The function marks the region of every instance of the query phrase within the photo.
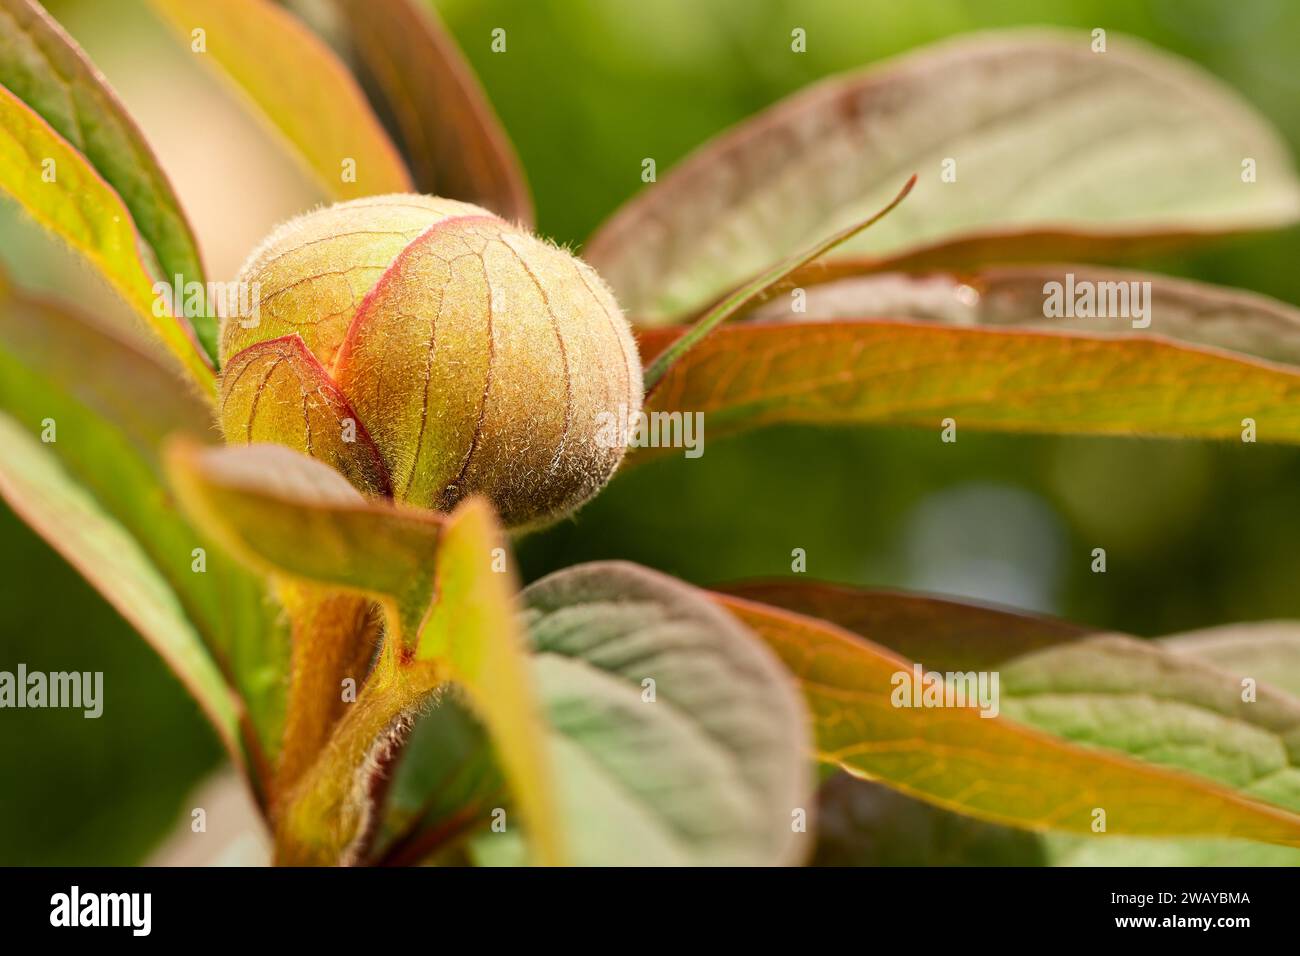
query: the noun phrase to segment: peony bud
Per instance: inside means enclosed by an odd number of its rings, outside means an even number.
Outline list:
[[[326,460],[363,490],[446,512],[469,493],[485,494],[511,528],[543,524],[570,512],[595,494],[611,475],[623,456],[625,434],[610,442],[608,421],[634,419],[640,408],[642,384],[637,348],[617,303],[599,276],[582,261],[473,205],[418,195],[390,195],[337,204],[282,225],[254,252],[239,274],[240,286],[254,291],[222,324],[222,426],[228,442],[274,441]]]

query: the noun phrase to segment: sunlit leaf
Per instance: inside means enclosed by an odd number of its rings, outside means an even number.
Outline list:
[[[721,328],[678,362],[647,400],[646,413],[702,412],[712,440],[770,423],[908,425],[939,430],[949,421],[958,430],[1117,435],[1300,442],[1300,369],[1203,347],[1143,336],[961,328],[928,322],[865,319],[802,323],[747,322]],[[642,336],[642,353],[652,355],[672,339],[670,329]],[[663,454],[663,449],[639,448],[636,458]]]
[[[201,450],[185,446],[174,448],[170,476],[184,505],[225,547],[261,569],[384,599],[407,629],[417,625],[428,603],[442,522],[436,514],[366,500],[345,478],[325,464],[283,446],[266,444]]]
[[[517,581],[504,565],[504,536],[484,498],[471,498],[456,508],[449,519],[441,542],[435,585],[435,597],[417,635],[414,658],[445,666],[451,679],[466,690],[469,701],[491,735],[499,763],[524,820],[536,862],[553,865],[569,860],[555,794],[555,770],[526,655],[526,638],[518,618]]]
[[[132,309],[158,335],[171,354],[203,390],[214,386],[213,371],[187,322],[168,314],[156,315],[153,288],[159,269],[137,232],[130,213],[117,193],[105,182],[87,160],[30,107],[6,88],[0,85],[0,189],[12,195],[34,219],[88,259]]]
[[[1042,729],[1209,776],[1237,788],[1250,771],[1275,782],[1295,776],[1278,729],[1292,725],[1297,704],[1267,690],[1262,711],[1239,700],[1240,685],[1198,662],[1202,659],[1233,673],[1254,673],[1258,682],[1286,688],[1296,657],[1295,625],[1284,623],[1238,625],[1140,643],[1113,635],[1095,643],[1084,638],[1087,629],[1058,620],[925,596],[789,580],[730,586],[727,592],[829,620],[937,671],[999,670],[1004,711]],[[1147,856],[1180,865],[1222,865],[1255,860],[1278,863],[1300,860],[1298,851],[1241,841],[1196,839],[1162,840],[1053,834],[1031,840],[1017,830],[994,826],[862,781],[852,781],[841,773],[822,786],[817,862],[826,865],[1044,863],[1122,865]],[[1043,679],[1026,676],[1042,670],[1058,682],[1051,694],[1041,694]],[[1188,660],[1170,659],[1170,649]],[[1076,693],[1063,692],[1073,682]]]
[[[149,0],[195,55],[218,66],[263,113],[270,124],[283,135],[329,194],[338,200],[377,194],[412,191],[411,179],[400,157],[352,76],[325,44],[292,15],[267,0]]]
[[[611,284],[628,313],[651,325],[696,311],[767,266],[883,206],[901,175],[917,172],[921,180],[905,208],[840,251],[882,258],[909,256],[932,265],[944,262],[946,247],[967,262],[974,251],[989,262],[1005,254],[1059,259],[1064,255],[1113,255],[1144,241],[1168,241],[1287,225],[1300,216],[1300,191],[1285,144],[1254,109],[1204,71],[1109,31],[1105,53],[1095,52],[1087,34],[1024,30],[958,38],[803,90],[710,142],[623,207],[596,233],[583,254]],[[1254,181],[1245,176],[1244,159],[1253,159]],[[927,259],[914,253],[938,246]]]
[[[891,697],[902,686],[894,675],[913,672],[911,662],[829,623],[741,599],[719,596],[718,600],[768,642],[799,681],[812,713],[820,758],[858,776],[874,779],[936,804],[994,822],[1029,828],[1091,834],[1098,810],[1104,811],[1107,834],[1229,836],[1300,847],[1300,816],[1256,800],[1205,777],[1153,765],[1101,749],[1085,748],[999,716],[986,717],[975,707],[895,707]]]
[[[729,587],[727,592],[830,621],[936,671],[995,670],[1001,674],[1000,690],[1004,713],[1069,739],[1102,746],[1208,776],[1259,798],[1300,811],[1300,702],[1290,696],[1300,658],[1300,626],[1286,623],[1239,625],[1143,643],[1120,635],[1087,636],[1089,629],[1048,618],[922,596],[788,580]],[[1228,674],[1250,676],[1262,687],[1256,699],[1242,700],[1243,686]]]
[[[168,284],[205,281],[200,254],[193,234],[174,191],[144,137],[105,80],[74,41],[34,0],[0,0],[0,83],[30,107],[87,160],[124,202],[143,241],[150,246],[159,267],[159,278]],[[198,315],[189,319],[210,360],[216,357],[216,320]]]
[[[1240,678],[1249,676],[1260,685],[1272,686],[1300,699],[1300,625],[1286,621],[1265,621],[1222,626],[1161,638],[1153,643],[1172,653],[1206,662]],[[1210,840],[1157,841],[1126,838],[1101,841],[1051,834],[1044,839],[1045,848],[1053,865],[1154,866],[1300,866],[1300,850],[1244,841]],[[1294,769],[1285,773],[1294,777]]]
[[[1300,865],[1300,849],[1243,840],[1199,838],[1147,838],[1094,834],[1083,836],[1057,832],[1035,833],[993,824],[941,808],[876,783],[837,771],[819,791],[818,847],[813,863],[822,866],[1290,866]]]
[[[1087,838],[1055,833],[1040,835],[1048,864],[1054,866],[1153,867],[1239,867],[1252,866],[1291,867],[1300,866],[1300,851],[1293,848],[1243,840],[1213,839],[1151,839],[1125,837]]]
[[[748,319],[761,320],[910,319],[954,327],[1105,335],[1123,339],[1152,337],[1159,340],[1230,351],[1271,361],[1300,365],[1300,309],[1260,294],[1160,275],[1080,264],[1026,265],[996,267],[964,272],[851,274],[842,263],[824,276],[808,275],[796,315],[791,297],[779,298],[745,314]]]

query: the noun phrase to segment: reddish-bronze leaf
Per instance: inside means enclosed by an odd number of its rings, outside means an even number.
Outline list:
[[[337,0],[346,22],[346,35],[361,82],[403,151],[420,192],[466,201],[485,207],[509,221],[533,225],[533,205],[518,156],[475,75],[429,3],[418,0]]]
[[[827,424],[894,424],[940,428],[945,418],[962,427],[1013,432],[1101,434],[1240,439],[1245,418],[1254,420],[1259,440],[1300,443],[1300,370],[1216,350],[1133,334],[1120,337],[1095,334],[948,327],[929,322],[865,320],[804,323],[753,322],[722,327],[677,363],[647,400],[646,412],[702,412],[713,439],[761,425],[784,422]],[[640,336],[643,355],[656,355],[680,330],[657,330]],[[634,461],[663,450],[639,447]]]
[[[934,596],[881,589],[869,589],[791,578],[736,583],[718,589],[724,593],[778,607],[833,623],[849,631],[867,636],[905,658],[939,670],[993,669],[1019,655],[1082,637],[1093,629],[1049,617]]]
[[[1142,763],[1121,754],[1083,747],[998,716],[989,717],[969,706],[933,707],[895,706],[896,675],[912,671],[912,662],[830,623],[750,601],[719,595],[716,599],[771,646],[798,680],[811,711],[819,758],[858,776],[876,779],[922,799],[987,820],[1027,828],[1092,833],[1098,810],[1105,810],[1106,833],[1138,835],[1220,835],[1300,846],[1300,816],[1241,794],[1206,777]]]

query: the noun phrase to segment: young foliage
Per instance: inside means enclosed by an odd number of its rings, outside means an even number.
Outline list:
[[[982,261],[1009,258],[1059,259],[1065,254],[1113,255],[1139,246],[1291,224],[1300,214],[1300,188],[1282,140],[1250,106],[1202,71],[1128,38],[1110,36],[1105,52],[1095,52],[1085,35],[1038,30],[986,33],[943,43],[801,91],[710,142],[612,216],[589,241],[585,255],[614,288],[626,310],[647,324],[663,324],[690,314],[768,265],[884,206],[900,175],[917,172],[917,187],[907,206],[840,252],[939,266],[976,248]],[[1241,177],[1243,156],[1254,159],[1260,178],[1248,184]]]
[[[33,219],[86,258],[150,329],[154,331],[196,385],[209,390],[213,381],[212,368],[186,320],[161,309],[152,289],[160,274],[137,230],[132,216],[118,193],[103,180],[87,158],[58,134],[43,118],[7,88],[0,85],[0,189],[16,198]]]
[[[532,226],[535,215],[525,176],[513,147],[473,71],[441,23],[432,4],[419,0],[333,0],[332,6],[341,16],[344,28],[330,31],[342,35],[339,41],[378,114],[401,149],[418,191],[478,204],[511,222]],[[295,3],[305,17],[311,17],[311,3]]]
[[[544,578],[524,590],[525,617],[535,653],[534,674],[552,727],[560,800],[569,824],[574,862],[589,864],[630,863],[658,865],[767,865],[795,863],[807,856],[812,809],[807,718],[779,663],[736,620],[714,607],[700,591],[657,573],[624,562],[580,565]],[[518,861],[506,842],[489,832],[474,843],[475,852],[488,862]]]
[[[0,11],[0,83],[46,121],[124,201],[142,241],[152,253],[156,277],[170,284],[180,277],[180,284],[205,281],[201,258],[191,227],[165,174],[140,131],[105,80],[65,31],[33,0],[1,0]],[[216,323],[212,318],[198,317],[191,321],[209,360],[216,358]],[[50,173],[58,178],[57,159]]]
[[[1092,833],[1103,810],[1106,832],[1133,835],[1189,835],[1230,836],[1300,847],[1300,816],[1205,778],[1192,777],[1125,757],[1077,747],[997,715],[990,716],[970,707],[899,707],[892,700],[900,685],[894,675],[910,672],[913,663],[827,622],[735,598],[719,597],[720,602],[764,639],[801,683],[813,718],[819,758],[857,775],[886,781],[904,792],[991,821],[1029,828]]]
[[[509,574],[492,570],[493,550],[501,547],[494,520],[478,499],[470,499],[445,521],[431,514],[368,503],[330,467],[274,444],[201,453],[180,448],[172,456],[172,475],[186,508],[233,549],[276,573],[361,593],[378,600],[385,611],[386,638],[377,664],[322,755],[288,799],[280,853],[286,861],[337,862],[341,854],[364,852],[374,739],[407,721],[428,697],[450,680],[462,686],[490,731],[516,799],[520,801],[539,862],[562,862],[543,746],[514,628]],[[343,815],[343,826],[320,826],[335,815]]]
[[[151,0],[196,55],[225,70],[336,199],[425,190],[449,199],[397,196],[334,207],[288,226],[251,261],[272,280],[264,325],[226,324],[218,409],[213,322],[168,314],[151,288],[160,279],[203,280],[199,251],[173,192],[137,127],[81,51],[32,0],[0,0],[0,184],[38,222],[82,254],[158,336],[182,376],[71,310],[0,287],[0,493],[156,647],[201,705],[254,788],[282,863],[783,864],[805,862],[1128,862],[1158,846],[1173,861],[1291,861],[1300,842],[1300,645],[1290,624],[1141,641],[1039,617],[917,596],[788,581],[751,583],[717,595],[619,561],[566,568],[520,591],[502,530],[556,517],[599,490],[624,447],[583,448],[599,412],[640,405],[642,387],[619,307],[641,320],[647,412],[703,411],[714,438],[771,422],[886,424],[1208,438],[1300,442],[1300,323],[1292,307],[1242,292],[1085,265],[1026,265],[1022,262],[1098,257],[1295,221],[1300,190],[1281,141],[1247,104],[1191,68],[1121,37],[1099,52],[1082,35],[1013,31],[950,42],[799,93],[709,144],[615,215],[586,250],[619,299],[586,264],[459,199],[527,224],[533,209],[512,149],[475,79],[432,13],[412,0],[294,4],[340,52],[270,0]],[[1000,712],[896,705],[897,678],[914,666],[1000,674]],[[1044,305],[1049,286],[1069,278],[1145,292],[1145,315],[1055,317]],[[575,497],[556,483],[577,450],[600,460]],[[812,758],[832,769],[817,793]],[[231,448],[209,449],[218,421]],[[470,460],[489,455],[479,486]]]
[[[1300,346],[1300,310],[1266,297],[1184,280],[1084,265],[998,267],[971,273],[845,275],[805,289],[801,312],[791,313],[788,299],[775,297],[685,356],[647,399],[648,410],[696,409],[708,414],[714,436],[778,422],[867,423],[937,426],[942,416],[977,429],[1240,439],[1249,419],[1274,442],[1300,442],[1300,421],[1294,413]],[[1049,316],[1043,301],[1057,286],[1064,297],[1067,286],[1129,303],[1128,314]],[[641,350],[648,355],[666,352],[688,333],[669,326],[640,332]],[[663,452],[644,448],[642,457]]]
[[[220,68],[289,144],[328,195],[338,199],[412,190],[411,176],[353,77],[332,52],[299,21],[269,0],[149,0],[194,54]]]

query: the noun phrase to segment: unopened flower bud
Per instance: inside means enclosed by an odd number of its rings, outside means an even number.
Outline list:
[[[510,527],[541,525],[573,510],[601,489],[623,457],[625,436],[603,441],[602,422],[636,416],[643,388],[636,346],[617,303],[599,276],[582,261],[473,205],[419,195],[390,195],[337,204],[286,223],[275,230],[241,269],[239,287],[255,289],[249,306],[226,317],[222,329],[222,427],[230,442],[270,441],[288,445],[327,461],[365,491],[444,511],[472,492],[487,495]]]

